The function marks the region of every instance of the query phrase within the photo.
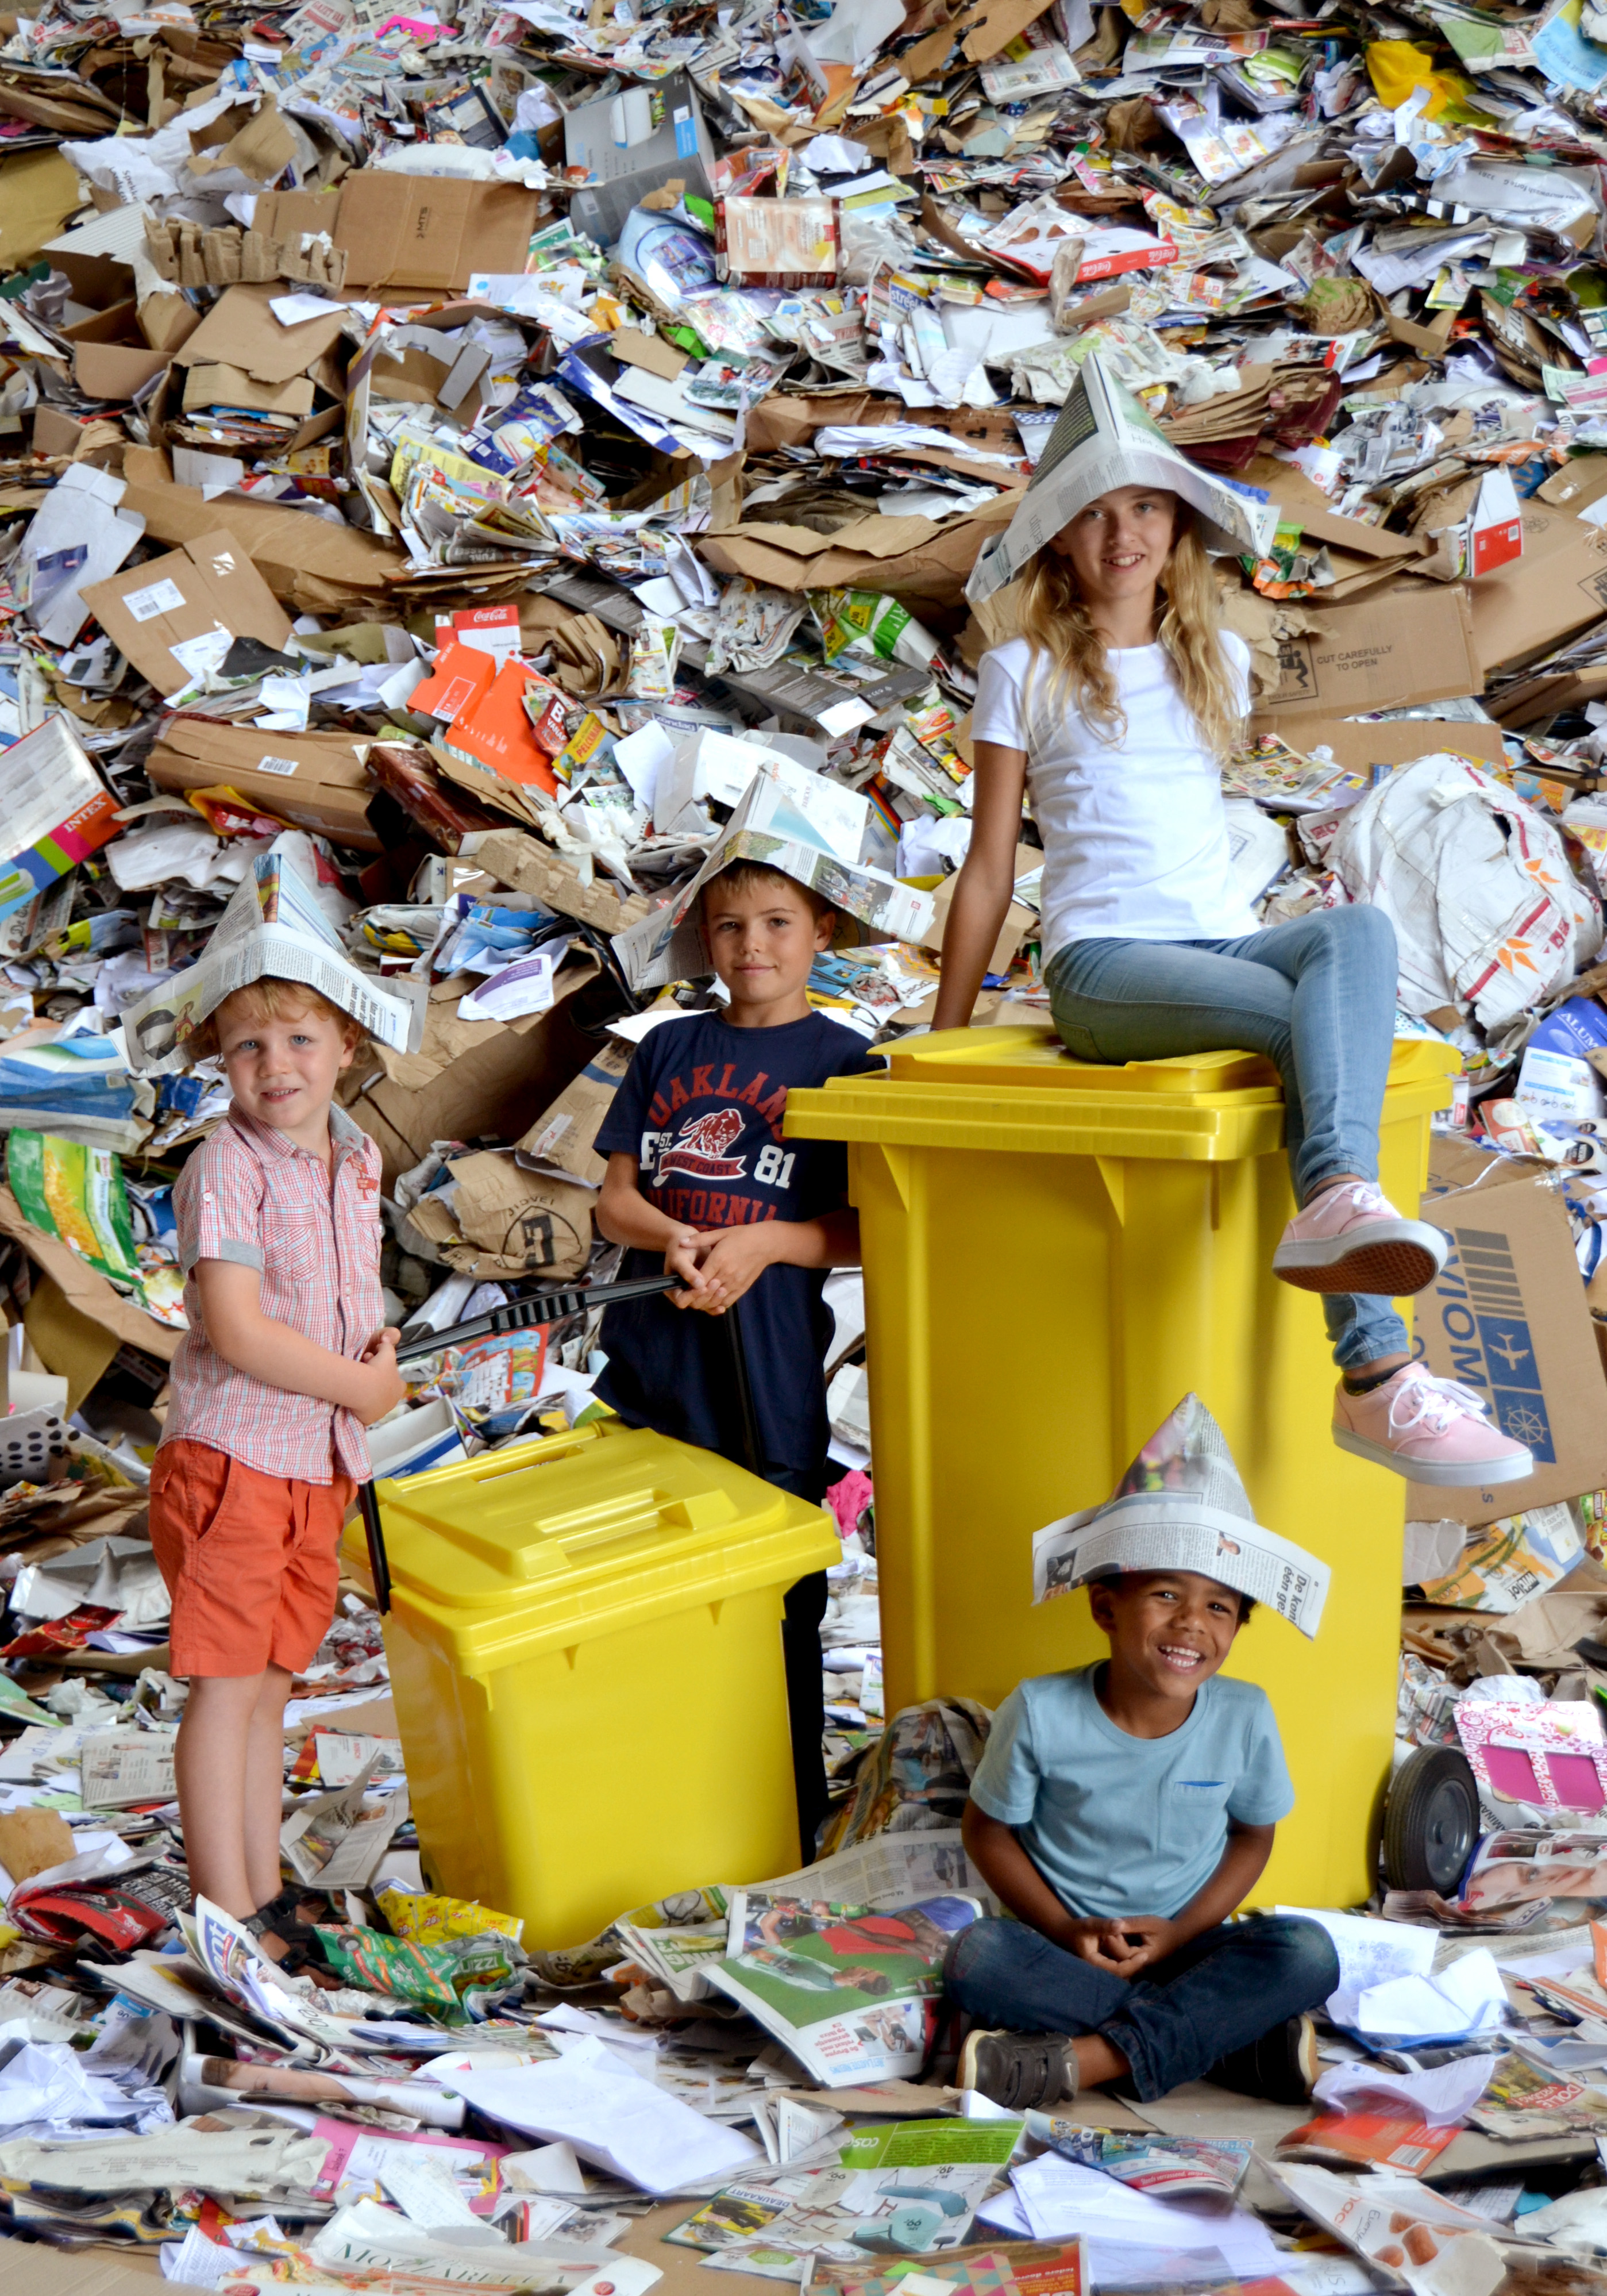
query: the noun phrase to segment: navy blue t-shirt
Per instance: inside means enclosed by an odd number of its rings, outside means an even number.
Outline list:
[[[787,1089],[819,1086],[833,1077],[881,1069],[860,1036],[816,1012],[802,1020],[769,1029],[735,1028],[719,1015],[700,1013],[659,1024],[640,1045],[594,1143],[599,1153],[629,1152],[637,1160],[641,1193],[671,1218],[705,1231],[769,1219],[809,1220],[842,1208],[846,1201],[846,1156],[841,1144],[783,1140]],[[597,1390],[628,1421],[737,1459],[743,1455],[727,1321],[654,1298],[608,1309],[600,1342],[610,1361]],[[828,1440],[822,1357],[832,1322],[822,1300],[825,1271],[773,1264],[742,1298],[738,1312],[765,1465],[796,1472],[821,1468]],[[629,1276],[662,1273],[662,1254],[632,1250],[621,1274]]]

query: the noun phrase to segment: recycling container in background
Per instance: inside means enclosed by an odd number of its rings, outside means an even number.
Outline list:
[[[514,1446],[377,1488],[392,1584],[384,1637],[426,1879],[445,1892],[524,1915],[526,1948],[552,1949],[587,1940],[622,1912],[685,1887],[754,1882],[795,1869],[799,1848],[780,1628],[785,1591],[800,1578],[841,1558],[832,1517],[715,1456],[649,1431],[610,1424]],[[347,1533],[347,1561],[363,1567],[363,1532],[355,1520]]]
[[[1261,1683],[1274,1704],[1299,1800],[1252,1901],[1349,1905],[1370,1893],[1369,1841],[1391,1758],[1398,1679],[1403,1481],[1335,1447],[1329,1431],[1335,1374],[1317,1300],[1274,1278],[1271,1254],[1293,1208],[1277,1071],[1260,1056],[1234,1051],[1111,1067],[1077,1062],[1041,1027],[984,1027],[918,1037],[892,1053],[890,1071],[789,1095],[787,1136],[849,1143],[850,1196],[861,1213],[886,1711],[939,1694],[972,1696],[994,1709],[1017,1681],[1105,1654],[1083,1596],[1031,1605],[1031,1535],[1056,1518],[1104,1501],[1142,1443],[1187,1391],[1197,1391],[1224,1430],[1260,1521],[1329,1563],[1334,1584],[1316,1644],[1262,1611],[1242,1631],[1225,1671]],[[1382,1128],[1381,1185],[1402,1211],[1415,1212],[1426,1173],[1431,1111],[1449,1103],[1457,1054],[1438,1041],[1397,1042]]]

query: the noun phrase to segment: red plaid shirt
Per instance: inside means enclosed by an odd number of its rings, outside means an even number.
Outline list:
[[[267,1384],[229,1365],[208,1343],[194,1268],[200,1259],[230,1261],[260,1269],[262,1312],[333,1352],[355,1358],[385,1320],[379,1283],[381,1152],[342,1109],[330,1107],[333,1176],[320,1157],[232,1106],[229,1116],[189,1160],[175,1189],[174,1203],[189,1328],[172,1363],[170,1402],[162,1441],[184,1438],[209,1446],[272,1477],[328,1485],[337,1466],[363,1481],[371,1472],[364,1426],[350,1410]]]

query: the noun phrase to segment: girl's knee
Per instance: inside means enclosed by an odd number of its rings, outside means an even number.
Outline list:
[[[1325,913],[1332,922],[1332,930],[1352,947],[1362,948],[1393,961],[1398,951],[1393,922],[1385,911],[1370,904],[1359,903]]]

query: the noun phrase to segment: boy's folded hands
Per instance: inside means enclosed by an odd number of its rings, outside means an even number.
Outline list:
[[[668,1295],[675,1306],[720,1315],[748,1291],[766,1267],[783,1256],[785,1246],[792,1241],[778,1223],[764,1224],[705,1233],[693,1232],[673,1243],[665,1251],[665,1274],[683,1276],[687,1289]]]
[[[1129,1980],[1165,1957],[1185,1941],[1178,1923],[1156,1916],[1124,1916],[1121,1918],[1077,1917],[1069,1923],[1065,1935],[1055,1939],[1081,1958]]]

